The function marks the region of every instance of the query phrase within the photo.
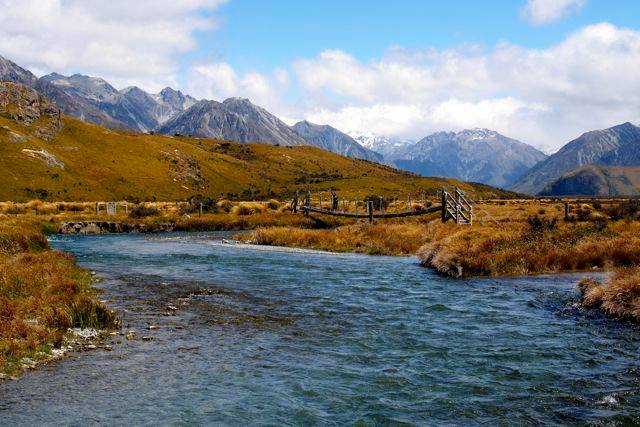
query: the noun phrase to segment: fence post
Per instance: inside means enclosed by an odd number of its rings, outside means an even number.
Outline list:
[[[447,195],[446,191],[443,190],[442,193],[442,222],[446,222],[447,218]]]
[[[298,204],[299,198],[299,193],[300,192],[296,191],[292,202],[292,213],[297,213]]]
[[[368,207],[369,223],[372,224],[373,224],[373,202],[374,201],[370,200],[367,203]]]
[[[202,202],[200,202],[199,207],[199,217],[202,217],[203,213],[203,206]]]
[[[96,215],[100,214],[99,213],[99,204],[100,203],[96,202]]]
[[[569,221],[569,204],[570,203],[566,202],[564,204],[564,219],[565,221]]]

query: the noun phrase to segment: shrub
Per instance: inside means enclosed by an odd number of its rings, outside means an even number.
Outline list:
[[[214,213],[218,212],[218,207],[213,199],[201,195],[197,195],[193,196],[187,200],[187,204],[181,206],[179,212],[182,216],[184,214],[199,213],[201,205],[203,212]]]
[[[640,201],[636,200],[632,200],[630,201],[622,202],[618,204],[611,205],[604,209],[606,213],[612,220],[637,220],[640,216]]]
[[[262,204],[255,202],[241,202],[231,208],[231,214],[243,216],[248,215],[264,212],[266,210]]]
[[[224,212],[230,212],[234,205],[231,201],[223,199],[223,200],[218,201],[216,205],[218,209],[219,209]]]
[[[621,268],[615,271],[614,275],[608,280],[606,284],[602,284],[591,278],[583,279],[578,285],[581,292],[582,305],[588,308],[595,308],[603,310],[606,314],[617,317],[640,321],[640,267],[634,267],[632,268]]]
[[[278,200],[272,199],[271,199],[267,201],[266,206],[268,209],[273,210],[277,210],[280,208],[281,204]]]
[[[557,218],[548,219],[543,216],[536,215],[532,216],[529,216],[527,221],[529,225],[531,231],[536,232],[542,232],[551,231],[557,229]]]
[[[156,207],[143,205],[138,205],[132,209],[129,213],[129,218],[143,218],[153,216],[159,216],[159,211]]]

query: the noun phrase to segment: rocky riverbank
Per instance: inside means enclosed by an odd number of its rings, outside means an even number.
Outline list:
[[[58,229],[58,233],[63,234],[99,234],[122,233],[137,233],[160,232],[168,232],[175,231],[176,227],[176,223],[165,223],[150,225],[135,223],[126,223],[107,221],[78,221],[74,222],[62,222]]]

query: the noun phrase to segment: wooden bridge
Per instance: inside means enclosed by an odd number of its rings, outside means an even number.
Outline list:
[[[295,213],[299,210],[307,217],[310,213],[358,219],[368,219],[371,224],[374,219],[387,219],[417,216],[440,212],[443,223],[451,219],[458,224],[472,224],[473,218],[473,206],[460,189],[456,188],[452,194],[442,189],[440,205],[427,206],[426,197],[423,196],[422,205],[415,209],[411,209],[401,212],[397,212],[397,197],[394,201],[396,212],[387,212],[385,201],[381,196],[377,212],[374,205],[374,200],[365,200],[365,209],[363,213],[358,213],[358,202],[354,203],[354,212],[348,212],[348,203],[343,200],[343,209],[340,211],[337,196],[333,192],[330,209],[324,207],[320,196],[320,206],[314,206],[311,201],[311,193],[308,191],[299,207],[299,195],[297,191],[292,202],[292,212]],[[411,199],[409,198],[408,206],[411,207]]]

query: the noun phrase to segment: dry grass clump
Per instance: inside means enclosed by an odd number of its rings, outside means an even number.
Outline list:
[[[63,336],[70,327],[83,327],[104,328],[113,326],[116,320],[114,314],[103,305],[93,299],[92,280],[90,275],[76,266],[74,259],[70,256],[49,250],[46,240],[36,227],[25,222],[4,223],[0,227],[0,240],[2,247],[0,254],[0,371],[10,373],[21,368],[19,361],[22,357],[39,358],[53,348],[61,345]]]
[[[230,214],[242,216],[248,215],[252,215],[263,212],[266,210],[264,205],[259,202],[240,202],[231,208]]]
[[[338,252],[353,252],[380,255],[413,255],[426,239],[426,225],[421,224],[392,223],[371,225],[363,223],[356,224],[343,226],[333,229],[304,229],[289,227],[282,227],[260,228],[254,231],[248,236],[250,241],[255,244],[277,246],[299,247]]]
[[[32,200],[27,202],[25,206],[27,210],[29,210],[41,215],[52,214],[57,213],[58,209],[56,204],[52,203],[44,202],[40,200]]]
[[[93,212],[96,207],[92,204],[76,202],[61,202],[56,204],[59,212],[80,212],[89,211]]]
[[[434,268],[441,273],[455,277],[477,275],[520,275],[584,270],[640,264],[640,235],[631,233],[619,233],[603,224],[571,224],[556,228],[551,222],[540,222],[532,221],[528,227],[465,229],[433,240],[421,248],[418,254],[423,265]]]
[[[230,212],[234,205],[232,201],[226,200],[219,200],[216,205],[219,210],[225,212]]]
[[[281,203],[277,200],[273,199],[271,199],[266,202],[266,208],[272,210],[277,210],[281,207]]]
[[[623,268],[616,270],[613,276],[608,280],[606,284],[602,284],[592,278],[583,279],[578,285],[581,292],[582,305],[588,308],[593,308],[600,309],[609,315],[620,318],[624,318],[636,321],[640,321],[640,267],[633,267],[631,268]]]

